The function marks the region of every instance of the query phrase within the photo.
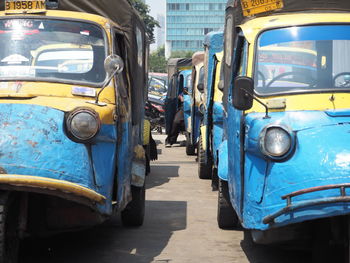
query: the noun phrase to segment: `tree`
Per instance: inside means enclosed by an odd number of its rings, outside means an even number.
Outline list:
[[[165,48],[166,47],[162,46],[155,51],[151,53],[149,58],[150,68],[150,72],[153,72],[166,73],[167,69],[166,70],[167,62],[165,56]]]
[[[150,43],[154,43],[155,39],[154,34],[154,28],[156,27],[160,27],[160,26],[157,20],[156,20],[151,16],[149,15],[150,9],[148,5],[144,3],[140,0],[130,0],[131,3],[134,7],[139,13],[144,22],[146,27],[146,31],[149,38]]]
[[[173,58],[192,58],[192,55],[195,53],[192,51],[174,51],[172,52],[170,57]]]

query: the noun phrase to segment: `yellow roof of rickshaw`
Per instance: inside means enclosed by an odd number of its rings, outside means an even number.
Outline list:
[[[252,43],[256,37],[258,33],[264,30],[275,28],[305,25],[314,24],[320,24],[343,23],[350,23],[350,12],[335,12],[329,13],[321,12],[317,12],[313,12],[289,13],[283,14],[273,15],[255,18],[250,19],[238,26],[242,29],[248,42]]]

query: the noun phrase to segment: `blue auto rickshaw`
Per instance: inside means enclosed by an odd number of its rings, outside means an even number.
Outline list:
[[[191,79],[192,81],[191,88],[192,86],[191,100],[192,104],[191,105],[191,116],[190,123],[187,127],[186,134],[186,145],[191,145],[192,150],[190,153],[191,155],[195,154],[195,150],[198,146],[198,141],[200,133],[200,124],[203,118],[204,110],[204,103],[205,99],[204,88],[204,51],[197,51],[192,56],[192,75]]]
[[[0,44],[0,108],[1,144],[0,165],[0,263],[16,263],[20,238],[32,235],[44,235],[81,229],[101,223],[120,211],[123,224],[129,226],[140,226],[143,222],[145,210],[145,178],[151,157],[149,148],[150,134],[149,123],[144,121],[144,101],[147,82],[146,67],[148,44],[145,26],[137,13],[128,1],[70,0],[49,1],[41,0],[25,1],[8,0],[0,2]]]
[[[263,244],[284,243],[292,242],[311,246],[316,250],[314,262],[319,262],[316,256],[322,256],[329,246],[336,246],[343,250],[345,262],[349,262],[350,196],[350,85],[349,81],[350,69],[350,3],[346,1],[319,1],[315,2],[286,0],[272,3],[257,9],[247,1],[242,1],[240,6],[234,1],[229,1],[226,11],[226,18],[223,66],[224,82],[224,140],[220,147],[219,156],[219,174],[218,223],[221,228],[241,226],[250,232],[254,242]],[[254,16],[255,12],[267,10],[271,11]]]
[[[184,95],[184,88],[188,82],[188,74],[184,74],[180,73],[191,69],[192,60],[187,58],[173,58],[169,59],[167,67],[168,75],[168,88],[166,97],[165,102],[165,113],[166,133],[169,137],[172,131],[174,119],[177,113],[180,108],[179,97]],[[181,126],[181,131],[185,131],[185,127],[184,124],[182,128]],[[188,145],[187,147],[191,150],[191,145]]]
[[[183,80],[183,100],[184,122],[184,127],[187,139],[190,135],[186,132],[191,130],[191,123],[192,125],[191,116],[191,111],[193,102],[192,101],[192,70],[184,70],[179,73],[179,75],[181,80]],[[189,155],[194,155],[195,153],[195,149],[193,145],[188,142],[190,141],[186,139],[186,154]]]
[[[217,152],[218,148],[217,145],[221,144],[222,138],[222,118],[223,112],[221,103],[214,102],[215,81],[216,71],[219,62],[215,54],[223,50],[223,34],[222,30],[217,32],[211,32],[207,34],[204,40],[204,50],[206,58],[204,64],[204,105],[203,118],[201,124],[198,151],[198,174],[200,179],[208,179],[212,178],[212,170],[215,174],[214,177],[216,177],[217,165]],[[215,129],[216,134],[212,133]]]

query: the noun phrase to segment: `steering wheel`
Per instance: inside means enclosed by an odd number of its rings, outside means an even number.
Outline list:
[[[311,85],[309,86],[313,86],[315,83],[315,79],[312,78],[309,74],[305,72],[295,71],[291,71],[289,72],[285,72],[279,75],[278,75],[272,79],[268,82],[266,88],[268,88],[276,81],[290,75],[294,76],[298,76],[308,77],[306,78],[310,79],[310,83],[306,83],[309,84]]]
[[[350,76],[350,72],[341,72],[343,73],[336,74],[333,78],[333,85],[335,88],[336,80],[337,79],[342,76],[346,76]],[[345,77],[344,78],[344,83],[341,83],[340,86],[343,87],[350,87],[350,79],[345,79]]]

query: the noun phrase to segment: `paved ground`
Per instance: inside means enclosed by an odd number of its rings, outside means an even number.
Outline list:
[[[216,221],[217,192],[212,192],[209,181],[198,179],[196,158],[186,156],[184,147],[177,146],[170,148],[164,148],[164,144],[159,144],[160,159],[152,164],[152,172],[147,179],[146,214],[145,223],[141,228],[131,229],[122,227],[119,216],[103,225],[86,231],[61,235],[47,239],[26,240],[22,245],[20,262],[25,263],[31,262],[40,263],[77,263],[81,262],[88,263],[96,262],[101,263],[144,263],[159,262],[182,263],[202,262],[207,263],[217,262],[224,263],[295,263],[311,262],[309,253],[294,251],[287,251],[273,247],[267,247],[253,245],[248,235],[241,231],[226,231],[218,229]],[[156,135],[156,139],[160,142],[164,142],[164,136]]]

